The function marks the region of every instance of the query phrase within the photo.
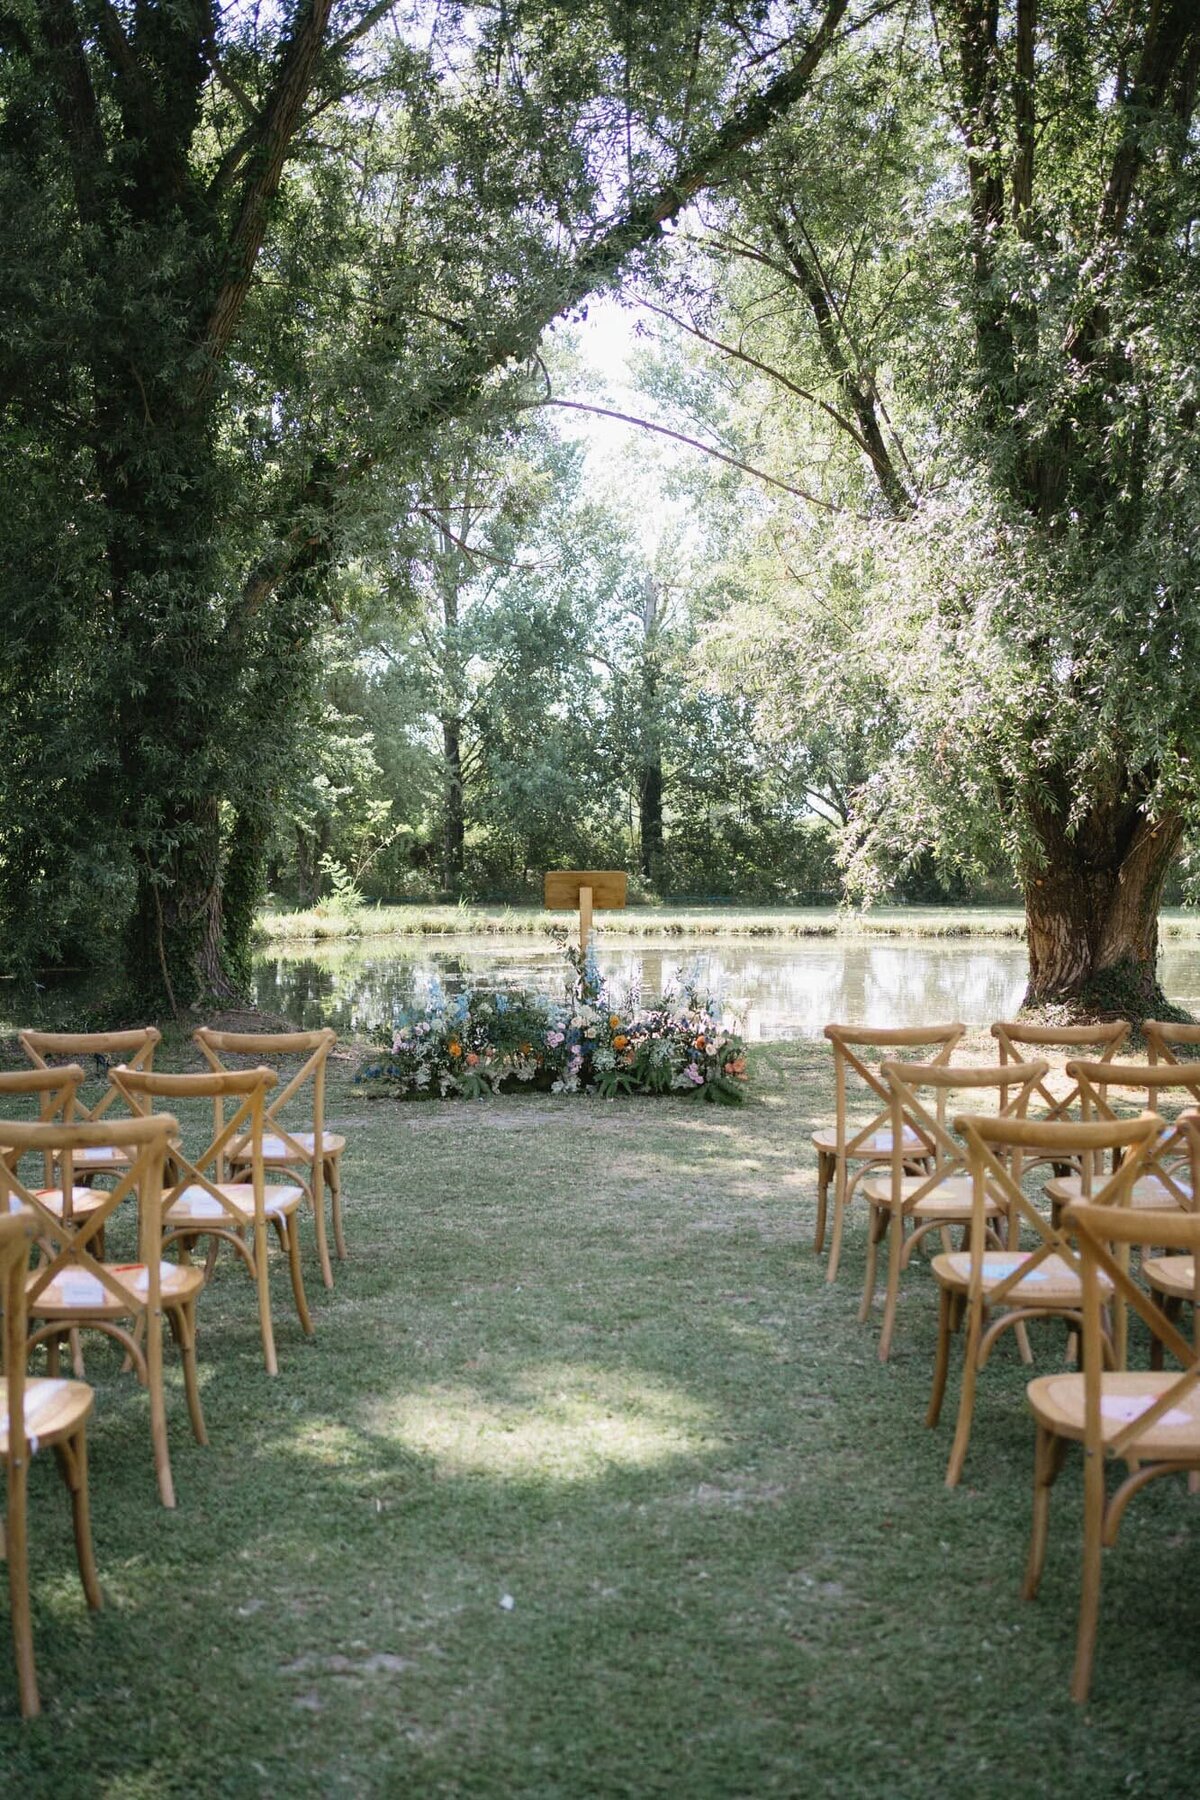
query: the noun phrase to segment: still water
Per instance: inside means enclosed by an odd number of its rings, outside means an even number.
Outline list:
[[[930,1023],[958,1018],[974,1029],[1014,1014],[1027,980],[1025,946],[1008,940],[818,939],[756,941],[706,938],[657,946],[607,933],[598,944],[600,968],[618,996],[637,986],[643,999],[655,997],[685,972],[695,972],[701,986],[719,995],[753,1041],[817,1036],[830,1020],[869,1025]],[[413,940],[378,939],[333,946],[271,947],[255,964],[256,1003],[309,1027],[327,1022],[343,1033],[374,1038],[387,1031],[397,1011],[424,1005],[435,980],[449,993],[483,985],[499,990],[534,988],[560,998],[564,989],[564,963],[555,946],[537,941],[439,937]],[[1186,945],[1166,948],[1159,970],[1168,995],[1191,1011],[1200,1011],[1200,947]]]

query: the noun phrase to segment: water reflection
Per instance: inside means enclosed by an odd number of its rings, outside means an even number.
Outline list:
[[[933,1022],[960,1018],[971,1028],[1013,1015],[1027,981],[1025,947],[1006,940],[792,940],[786,941],[686,940],[659,947],[610,935],[601,940],[599,966],[620,993],[639,983],[642,997],[655,996],[690,969],[739,1016],[754,1041],[817,1036],[830,1019],[869,1025]],[[434,939],[361,941],[332,946],[274,947],[256,961],[256,1004],[307,1026],[328,1023],[344,1033],[373,1038],[388,1029],[396,1012],[424,1004],[436,979],[449,994],[473,985],[500,991],[531,987],[559,998],[564,990],[564,964],[555,946],[529,940]],[[1193,1011],[1200,1010],[1200,949],[1189,946],[1165,949],[1162,960],[1163,983],[1171,997]]]

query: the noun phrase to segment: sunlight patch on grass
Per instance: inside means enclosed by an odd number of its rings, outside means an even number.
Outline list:
[[[525,1369],[502,1396],[463,1384],[441,1385],[397,1396],[372,1408],[369,1429],[432,1459],[444,1474],[473,1473],[520,1480],[539,1475],[566,1482],[585,1481],[616,1467],[651,1467],[675,1458],[693,1456],[718,1444],[712,1412],[680,1390],[649,1379],[582,1365],[555,1363]]]

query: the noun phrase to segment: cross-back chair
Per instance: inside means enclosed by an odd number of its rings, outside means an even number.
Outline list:
[[[108,1077],[111,1066],[116,1063],[149,1070],[162,1034],[155,1026],[122,1031],[87,1033],[58,1033],[26,1030],[19,1033],[19,1042],[34,1068],[46,1071],[51,1068],[49,1058],[93,1059],[103,1077]],[[94,1146],[77,1150],[74,1163],[75,1171],[87,1177],[99,1171],[124,1167],[128,1161],[118,1144],[98,1141]],[[72,1122],[99,1122],[121,1098],[109,1077],[98,1099],[90,1107],[78,1098],[68,1118]],[[50,1185],[50,1174],[47,1170],[46,1186]]]
[[[1048,1536],[1050,1491],[1072,1441],[1084,1449],[1084,1506],[1081,1598],[1071,1693],[1076,1702],[1086,1702],[1090,1689],[1098,1621],[1103,1548],[1114,1546],[1128,1502],[1148,1483],[1168,1474],[1200,1471],[1200,1337],[1190,1342],[1128,1276],[1129,1249],[1164,1244],[1193,1265],[1193,1319],[1200,1318],[1200,1212],[1119,1209],[1079,1200],[1070,1206],[1066,1219],[1076,1235],[1082,1265],[1083,1371],[1040,1377],[1028,1385],[1028,1400],[1037,1424],[1033,1518],[1023,1597],[1036,1598],[1043,1570]],[[1108,1371],[1101,1366],[1104,1337],[1103,1306],[1112,1292],[1137,1313],[1180,1365],[1178,1370]],[[1129,1471],[1110,1496],[1107,1491],[1106,1465],[1123,1461]]]
[[[1136,1120],[1064,1123],[1008,1117],[957,1116],[953,1123],[966,1142],[972,1182],[973,1215],[969,1250],[936,1255],[932,1269],[940,1288],[938,1344],[927,1425],[937,1425],[946,1386],[951,1338],[957,1326],[965,1321],[965,1341],[958,1417],[946,1473],[947,1487],[960,1481],[970,1439],[978,1375],[1000,1335],[1031,1320],[1058,1317],[1076,1334],[1082,1325],[1082,1280],[1078,1253],[1065,1226],[1045,1218],[1021,1186],[1021,1169],[1031,1160],[1080,1160],[1087,1198],[1111,1209],[1125,1202],[1162,1128],[1157,1115],[1147,1114]],[[1008,1208],[1011,1235],[1003,1251],[988,1250],[984,1236],[990,1195]],[[1117,1361],[1124,1356],[1124,1308],[1117,1310],[1108,1355]],[[1118,1167],[1106,1177],[1099,1173],[1099,1158],[1115,1150],[1122,1157]],[[1032,1235],[1033,1249],[1021,1248],[1022,1227]]]
[[[76,1153],[112,1145],[122,1157],[113,1188],[101,1193],[101,1204],[83,1218],[50,1210],[10,1166],[0,1163],[0,1194],[14,1195],[35,1217],[43,1258],[28,1278],[29,1349],[46,1342],[51,1377],[56,1375],[60,1342],[73,1328],[97,1331],[121,1344],[148,1393],[152,1443],[159,1493],[165,1507],[176,1505],[167,1433],[163,1367],[162,1320],[166,1314],[179,1347],[192,1430],[199,1444],[207,1443],[195,1363],[195,1303],[204,1280],[201,1270],[162,1261],[162,1195],[164,1162],[179,1131],[176,1119],[166,1115],[78,1124],[4,1122],[4,1136],[17,1154],[52,1154],[62,1170],[64,1190],[72,1190]],[[136,1208],[137,1262],[113,1265],[96,1256],[97,1241],[125,1202]]]
[[[75,1109],[76,1095],[85,1078],[85,1072],[78,1063],[48,1068],[0,1072],[0,1102],[22,1101],[36,1098],[39,1118],[44,1123],[69,1120]],[[43,1159],[43,1178],[46,1185],[38,1190],[39,1196],[51,1209],[61,1212],[64,1206],[80,1213],[97,1204],[97,1196],[89,1186],[75,1186],[70,1196],[65,1197],[61,1186],[53,1186],[53,1161],[48,1152]],[[4,1121],[0,1119],[0,1156],[12,1155],[4,1139]]]
[[[336,1033],[328,1027],[313,1031],[272,1034],[243,1034],[199,1028],[193,1037],[214,1072],[225,1072],[224,1056],[254,1057],[271,1061],[281,1056],[298,1056],[305,1060],[266,1107],[263,1158],[266,1168],[289,1171],[312,1203],[319,1261],[325,1287],[333,1287],[333,1277],[326,1235],[324,1188],[329,1187],[335,1250],[340,1261],[346,1254],[342,1215],[341,1158],[345,1147],[345,1136],[327,1131],[324,1124],[326,1073],[329,1055],[337,1040]],[[311,1114],[302,1121],[284,1119],[284,1112],[304,1090],[311,1087]],[[248,1145],[232,1143],[228,1158],[235,1168],[249,1165]]]
[[[887,1361],[893,1338],[901,1275],[918,1246],[934,1231],[940,1234],[945,1248],[950,1249],[950,1226],[970,1228],[973,1217],[972,1183],[965,1144],[951,1133],[946,1122],[946,1102],[951,1093],[994,1094],[1002,1115],[1022,1118],[1049,1065],[1042,1061],[997,1068],[885,1061],[880,1067],[891,1094],[890,1127],[892,1145],[903,1145],[906,1132],[915,1134],[931,1147],[931,1165],[919,1174],[906,1174],[904,1153],[893,1151],[888,1174],[868,1172],[861,1188],[871,1210],[865,1278],[859,1320],[866,1323],[874,1301],[878,1247],[885,1236],[889,1242],[884,1314],[878,1349],[880,1361]],[[989,1192],[984,1195],[985,1230],[993,1247],[1000,1248],[994,1227],[998,1216],[1009,1214],[1002,1197]]]
[[[1145,1039],[1149,1060],[1153,1063],[1165,1062],[1194,1061],[1200,1057],[1200,1024],[1169,1021],[1142,1021],[1141,1029]],[[1188,1053],[1182,1058],[1175,1053],[1182,1049]]]
[[[297,1215],[306,1193],[298,1183],[265,1185],[263,1152],[265,1095],[278,1083],[274,1070],[262,1067],[252,1070],[169,1075],[116,1069],[112,1078],[136,1110],[149,1112],[156,1097],[170,1102],[211,1097],[214,1111],[214,1136],[203,1150],[190,1159],[178,1145],[172,1152],[172,1179],[163,1196],[164,1248],[177,1244],[185,1262],[193,1239],[206,1236],[214,1253],[222,1242],[232,1245],[256,1285],[264,1358],[268,1374],[278,1374],[269,1285],[268,1225],[273,1226],[287,1255],[297,1310],[303,1330],[311,1336],[314,1331],[304,1292],[299,1251]],[[219,1178],[231,1144],[237,1142],[250,1162],[239,1162],[239,1173],[249,1173],[250,1181],[225,1182]],[[225,1120],[224,1102],[233,1103],[233,1114]]]
[[[880,1028],[827,1024],[824,1034],[833,1047],[835,1087],[835,1123],[811,1135],[818,1157],[818,1205],[814,1250],[819,1253],[824,1244],[829,1185],[834,1186],[834,1215],[826,1280],[833,1283],[839,1268],[846,1211],[863,1176],[874,1165],[890,1163],[893,1150],[891,1128],[891,1094],[878,1065],[866,1060],[864,1053],[876,1050],[926,1052],[928,1061],[945,1063],[966,1030],[962,1023],[903,1028]],[[902,1138],[901,1149],[913,1167],[920,1167],[933,1151],[928,1139],[909,1129]],[[861,1083],[873,1112],[863,1125],[849,1123],[853,1081]]]
[[[3,1310],[4,1378],[0,1394],[0,1455],[6,1474],[6,1509],[0,1525],[0,1553],[7,1562],[11,1618],[21,1713],[27,1719],[41,1711],[34,1655],[28,1564],[28,1475],[30,1460],[41,1448],[52,1447],[71,1496],[76,1554],[85,1597],[90,1608],[100,1608],[101,1597],[92,1548],[87,1475],[86,1423],[94,1405],[92,1389],[80,1381],[29,1378],[26,1373],[26,1289],[30,1252],[37,1235],[37,1218],[27,1210],[11,1216],[0,1206],[0,1304]]]
[[[1123,1021],[1072,1026],[1041,1025],[1020,1020],[995,1022],[991,1027],[991,1035],[996,1039],[1000,1065],[1044,1058],[1048,1050],[1066,1050],[1076,1060],[1111,1061],[1122,1048],[1129,1034],[1130,1025]],[[1040,1085],[1029,1116],[1049,1122],[1067,1122],[1080,1115],[1080,1097],[1077,1083],[1071,1076],[1069,1062],[1062,1075],[1066,1085],[1061,1093],[1055,1091],[1055,1076],[1051,1071]],[[1063,1168],[1054,1171],[1066,1175],[1071,1169]]]
[[[1186,1141],[1177,1126],[1165,1117],[1172,1109],[1163,1103],[1177,1097],[1176,1111],[1200,1101],[1200,1062],[1178,1063],[1079,1062],[1066,1065],[1079,1090],[1081,1118],[1113,1121],[1122,1115],[1119,1107],[1124,1103],[1126,1117],[1130,1108],[1160,1113],[1163,1121],[1158,1138],[1130,1197],[1134,1208],[1158,1209],[1191,1205],[1191,1185]],[[1068,1205],[1084,1196],[1080,1174],[1055,1177],[1046,1183],[1045,1190],[1056,1216]]]

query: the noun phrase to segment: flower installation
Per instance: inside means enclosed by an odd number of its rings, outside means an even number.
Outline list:
[[[687,979],[649,1006],[620,1004],[606,990],[591,951],[585,960],[573,946],[563,945],[572,972],[564,1001],[529,992],[507,994],[483,990],[447,996],[435,982],[422,1012],[400,1015],[380,1056],[361,1071],[357,1079],[369,1094],[399,1097],[477,1098],[530,1085],[557,1093],[592,1092],[608,1100],[620,1095],[684,1093],[727,1105],[743,1101],[748,1063],[742,1038],[722,1023],[720,1003]]]

